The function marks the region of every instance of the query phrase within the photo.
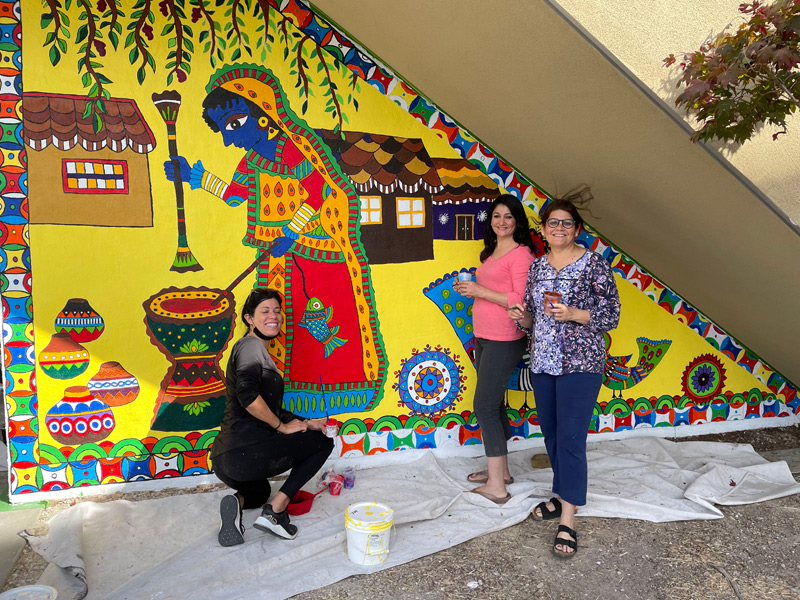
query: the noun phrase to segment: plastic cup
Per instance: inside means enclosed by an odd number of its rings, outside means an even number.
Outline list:
[[[465,271],[461,271],[463,272],[459,272],[457,276],[458,280],[463,282],[468,281],[472,281],[472,273]]]
[[[344,489],[351,489],[354,487],[356,472],[354,467],[347,467],[343,470],[344,484]]]
[[[340,495],[342,488],[344,484],[344,476],[341,474],[334,474],[331,478],[329,488],[331,495],[336,496]]]
[[[543,291],[544,305],[544,314],[548,316],[553,316],[552,305],[561,302],[562,294],[558,292],[554,291]]]

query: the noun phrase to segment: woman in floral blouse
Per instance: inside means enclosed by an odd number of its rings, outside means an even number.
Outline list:
[[[604,333],[617,327],[620,311],[619,297],[613,274],[607,262],[600,256],[576,244],[583,220],[573,202],[592,197],[585,185],[576,192],[552,201],[541,213],[543,235],[551,248],[546,255],[535,260],[530,267],[523,304],[517,304],[510,309],[509,316],[522,328],[531,334],[530,364],[538,418],[553,471],[553,499],[538,504],[531,516],[537,520],[561,519],[552,550],[558,557],[570,558],[577,552],[577,535],[573,528],[576,508],[586,504],[587,476],[586,443],[589,424],[601,385],[605,354]],[[545,303],[544,292],[560,292],[560,301],[551,296]]]

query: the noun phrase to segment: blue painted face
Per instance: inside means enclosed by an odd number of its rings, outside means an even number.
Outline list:
[[[251,115],[248,104],[242,98],[236,98],[229,107],[223,107],[209,108],[207,115],[218,125],[225,147],[232,145],[245,150],[254,149],[264,156],[269,157],[273,156],[277,143],[277,139],[270,140],[267,133],[268,129],[259,127],[257,119]],[[270,125],[275,126],[270,120]]]

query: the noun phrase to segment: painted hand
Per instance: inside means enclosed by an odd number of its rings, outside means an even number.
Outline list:
[[[271,255],[277,258],[283,256],[291,247],[295,241],[287,237],[280,237],[276,239],[271,251]]]
[[[191,174],[191,168],[188,161],[182,156],[172,157],[178,161],[180,170],[180,177],[183,182],[189,182]],[[165,175],[168,181],[175,181],[175,168],[172,159],[164,162]]]

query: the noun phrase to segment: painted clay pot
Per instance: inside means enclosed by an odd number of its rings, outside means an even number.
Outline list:
[[[68,333],[76,343],[85,343],[96,339],[104,332],[104,322],[102,318],[90,305],[86,299],[80,298],[74,298],[67,301],[66,305],[57,316],[55,320],[55,328],[58,333]]]
[[[81,374],[88,368],[90,357],[88,351],[78,343],[73,340],[68,333],[57,333],[52,335],[49,343],[38,356],[39,364],[44,373],[55,379],[71,379]]]
[[[216,299],[224,292],[215,288],[197,287],[177,288],[171,287],[160,291],[144,301],[145,323],[151,340],[170,362],[170,367],[163,380],[157,398],[151,428],[155,431],[196,431],[218,427],[224,415],[226,400],[225,378],[219,363],[223,352],[232,336],[235,317],[235,304],[232,297]]]
[[[104,402],[111,407],[121,406],[134,401],[138,395],[140,390],[138,380],[121,366],[119,362],[103,362],[99,370],[89,381],[87,385],[89,391],[93,397]]]
[[[77,445],[89,443],[96,443],[108,437],[114,429],[115,421],[112,411],[107,404],[93,397],[86,386],[71,386],[65,389],[63,398],[48,411],[45,417],[45,425],[53,438],[60,443],[67,445]]]

